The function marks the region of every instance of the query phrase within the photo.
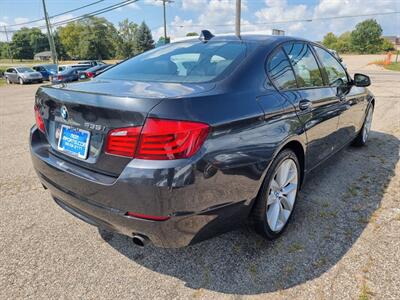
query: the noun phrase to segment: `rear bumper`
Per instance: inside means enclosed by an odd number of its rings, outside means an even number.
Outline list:
[[[244,197],[243,188],[239,194],[236,190],[224,191],[230,188],[228,183],[224,185],[223,181],[234,183],[231,176],[217,172],[210,178],[206,179],[203,173],[199,171],[195,161],[178,160],[172,161],[147,162],[139,160],[132,160],[118,178],[101,174],[68,162],[51,153],[49,146],[44,137],[34,126],[31,130],[31,154],[34,167],[41,181],[50,191],[52,196],[61,207],[81,219],[93,225],[101,227],[129,236],[140,234],[147,236],[156,246],[170,248],[182,247],[197,242],[226,231],[242,223],[248,216],[252,202],[250,198]],[[131,217],[124,215],[129,211],[142,214],[158,216],[170,216],[167,221],[152,221]]]

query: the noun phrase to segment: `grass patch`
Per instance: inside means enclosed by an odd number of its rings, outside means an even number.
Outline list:
[[[364,282],[362,286],[360,294],[358,299],[361,300],[368,300],[372,298],[370,297],[374,295],[373,294],[370,290],[365,282]]]
[[[257,268],[255,264],[251,264],[248,268],[248,271],[253,282],[256,283],[258,275],[258,272]]]
[[[6,80],[4,78],[0,78],[0,86],[2,86],[6,85]]]
[[[326,258],[325,257],[321,257],[321,258],[313,262],[312,265],[316,268],[320,268],[328,264],[326,263],[328,262]]]
[[[319,214],[320,217],[323,218],[336,218],[337,216],[337,212],[335,211],[321,211]]]
[[[348,193],[349,191],[350,195],[354,197],[358,195],[358,187],[354,185],[351,185],[348,189]]]
[[[304,250],[304,246],[301,244],[297,242],[292,243],[288,248],[288,252],[290,253],[301,252]]]
[[[388,65],[383,65],[384,68],[389,70],[396,71],[400,71],[400,63],[398,62],[396,63],[392,63]]]

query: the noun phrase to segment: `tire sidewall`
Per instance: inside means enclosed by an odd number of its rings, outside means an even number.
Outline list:
[[[19,78],[19,84],[23,85],[24,83],[23,79],[21,78]]]
[[[371,104],[370,104],[366,112],[365,120],[364,121],[361,132],[361,140],[363,145],[364,145],[368,142],[370,135],[371,131],[371,127],[370,130],[368,133],[366,140],[364,141],[363,135],[364,131],[364,127],[366,126],[368,115],[370,112],[371,110],[371,123],[372,121],[374,110],[374,106]],[[372,124],[371,125],[372,127]]]
[[[285,230],[291,219],[294,212],[296,206],[301,179],[300,169],[300,165],[297,157],[293,151],[286,149],[279,153],[274,160],[271,165],[266,175],[261,192],[257,201],[261,201],[262,205],[262,213],[264,217],[262,228],[266,236],[270,239],[275,239],[279,237]],[[271,182],[274,176],[276,171],[280,166],[286,159],[292,159],[295,163],[297,168],[298,182],[295,201],[290,215],[286,223],[280,231],[276,232],[272,231],[269,225],[266,217],[267,205],[267,198],[270,187]]]

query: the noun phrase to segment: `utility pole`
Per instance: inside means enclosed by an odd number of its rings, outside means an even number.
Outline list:
[[[237,37],[240,37],[241,13],[241,0],[236,0],[236,9],[235,26],[235,33]]]
[[[10,60],[11,58],[11,63],[13,63],[13,57],[11,53],[10,44],[8,37],[7,27],[4,24],[4,31],[6,36],[7,44],[8,52]]]
[[[163,3],[163,9],[164,25],[164,40],[166,44],[167,42],[167,33],[166,16],[166,3],[171,3],[175,1],[169,0],[161,0]]]
[[[50,49],[52,53],[52,59],[54,64],[56,64],[58,59],[57,60],[57,55],[54,43],[53,35],[52,35],[50,22],[48,16],[46,8],[45,0],[42,0],[43,8],[44,12],[44,16],[46,21],[47,32]]]

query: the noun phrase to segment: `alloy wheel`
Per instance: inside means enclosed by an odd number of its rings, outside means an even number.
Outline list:
[[[282,162],[277,169],[269,187],[267,202],[266,216],[269,227],[273,232],[277,232],[281,231],[288,221],[293,209],[296,198],[298,187],[298,171],[297,166],[294,160],[290,158],[288,158]]]
[[[372,107],[370,107],[367,114],[363,128],[362,138],[364,143],[367,141],[370,131],[372,122],[372,120],[373,111]]]

